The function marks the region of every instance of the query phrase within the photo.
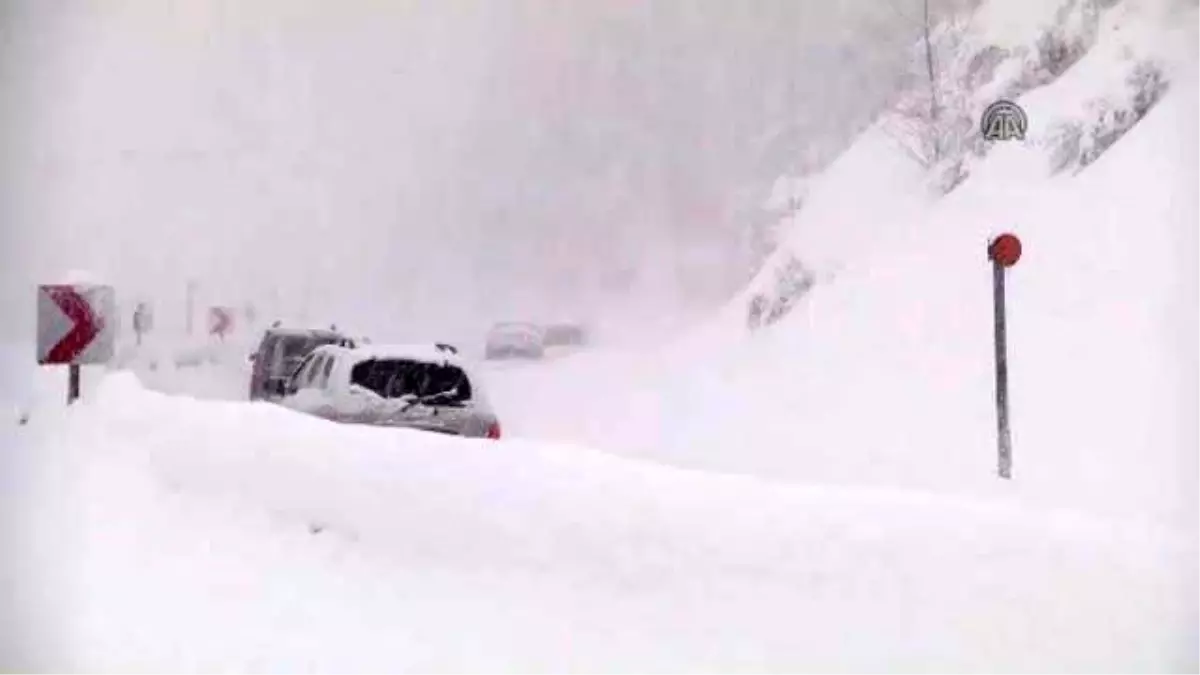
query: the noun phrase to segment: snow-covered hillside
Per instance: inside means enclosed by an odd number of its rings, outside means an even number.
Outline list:
[[[915,188],[914,174],[880,133],[868,133],[815,184],[781,260],[810,253],[813,267],[837,273],[818,285],[781,322],[747,338],[743,297],[720,318],[672,348],[658,384],[643,376],[635,405],[614,402],[631,433],[612,447],[636,447],[672,463],[811,482],[900,484],[961,493],[1016,497],[1115,516],[1167,520],[1193,529],[1196,522],[1195,354],[1196,326],[1196,106],[1195,11],[1161,14],[1156,3],[1124,3],[1106,14],[1095,47],[1057,80],[1020,98],[1033,125],[1028,143],[994,146],[957,190],[938,200]],[[1090,119],[1095,101],[1126,82],[1104,76],[1127,61],[1129,43],[1162,63],[1171,85],[1161,102],[1096,161],[1076,173],[1054,173],[1043,120]],[[991,280],[985,249],[989,237],[1007,229],[1023,237],[1026,256],[1009,274],[1009,343],[1016,477],[1011,485],[995,481]]]

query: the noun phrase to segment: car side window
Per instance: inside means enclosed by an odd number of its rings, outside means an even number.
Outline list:
[[[311,369],[313,363],[314,357],[310,355],[298,366],[288,381],[287,386],[288,390],[293,393],[303,387],[306,378]]]
[[[283,341],[274,337],[269,340],[265,350],[268,355],[267,367],[277,371],[284,358]],[[288,373],[279,373],[285,375]]]
[[[311,361],[305,374],[301,381],[302,381],[304,387],[309,387],[313,385],[317,375],[322,366],[325,356],[323,355],[318,355]]]
[[[325,390],[328,386],[329,379],[331,375],[335,360],[333,356],[328,357],[323,365],[323,369],[319,381],[318,387]]]

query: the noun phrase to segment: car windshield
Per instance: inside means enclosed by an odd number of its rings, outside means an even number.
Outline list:
[[[504,323],[496,324],[493,328],[494,331],[503,332],[527,332],[531,333],[540,331],[537,325],[529,323],[514,322],[512,323]]]
[[[495,327],[491,333],[491,337],[504,339],[535,340],[539,339],[541,335],[541,331],[535,326],[524,324],[508,324]]]
[[[293,359],[302,357],[312,350],[315,346],[308,337],[303,336],[283,337],[280,342],[280,348],[283,358],[288,359]]]
[[[384,398],[414,397],[436,405],[460,405],[471,400],[472,392],[466,372],[454,365],[395,358],[391,359],[372,359],[360,362],[351,369],[350,379],[352,384],[365,388]]]
[[[318,335],[292,335],[281,337],[279,349],[283,359],[292,360],[301,358],[317,348],[323,346],[337,343],[340,339],[336,336]]]

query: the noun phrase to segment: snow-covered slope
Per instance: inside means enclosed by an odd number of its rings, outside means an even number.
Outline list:
[[[898,233],[886,247],[839,248],[842,268],[835,280],[819,285],[781,322],[747,340],[736,302],[729,315],[674,347],[658,385],[648,385],[616,416],[631,433],[610,445],[636,448],[673,463],[801,481],[901,485],[961,493],[1003,495],[1123,517],[1167,520],[1191,529],[1196,524],[1195,345],[1196,335],[1196,126],[1195,11],[1182,16],[1180,37],[1131,2],[1129,11],[1109,14],[1095,48],[1055,82],[1020,99],[1036,128],[1039,119],[1086,118],[1093,112],[1084,102],[1103,96],[1111,82],[1102,75],[1122,61],[1128,35],[1155,35],[1159,43],[1139,47],[1164,59],[1172,86],[1161,102],[1093,164],[1076,173],[1051,174],[1044,139],[1035,128],[1029,143],[996,146],[958,189],[919,213],[900,209],[902,228],[888,219],[889,210],[912,199],[887,191],[885,180],[871,179],[871,193],[850,208],[856,228]],[[991,280],[985,249],[988,238],[1007,229],[1025,240],[1025,257],[1009,274],[1009,347],[1016,478],[1010,485],[995,480]],[[813,190],[853,201],[853,174],[835,166],[828,182]],[[867,136],[843,161],[862,166],[861,152],[885,153],[877,137]],[[801,216],[796,241],[818,238],[820,223]],[[1179,43],[1192,46],[1183,60],[1165,61]],[[903,173],[893,190],[908,194],[911,179]]]
[[[124,374],[107,377],[90,402],[68,412],[45,411],[11,438],[0,465],[4,511],[15,555],[5,556],[10,599],[5,667],[106,670],[512,670],[529,671],[989,669],[1180,669],[1193,663],[1192,596],[1184,594],[1189,546],[1169,533],[1123,528],[1069,516],[903,492],[783,487],[752,479],[685,472],[563,445],[459,440],[415,432],[338,426],[264,404],[199,401],[149,392]]]

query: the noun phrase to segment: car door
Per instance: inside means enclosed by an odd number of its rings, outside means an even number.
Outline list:
[[[312,386],[317,371],[323,358],[321,354],[310,354],[304,358],[297,370],[286,381],[282,403],[290,408],[311,414],[319,414],[324,397]]]
[[[325,354],[322,359],[312,365],[313,370],[311,380],[312,396],[314,408],[313,413],[321,417],[334,421],[343,421],[344,415],[341,397],[337,394],[339,389],[336,381],[338,358],[337,354]]]
[[[249,392],[250,401],[261,398],[265,395],[266,373],[266,361],[273,348],[273,343],[269,334],[263,337],[256,351],[248,357],[251,365]]]
[[[282,335],[274,335],[267,350],[267,356],[263,372],[264,387],[269,397],[278,398],[288,395],[288,387],[292,375],[299,370],[298,365],[294,371],[289,366],[286,356],[287,346],[290,336]]]

